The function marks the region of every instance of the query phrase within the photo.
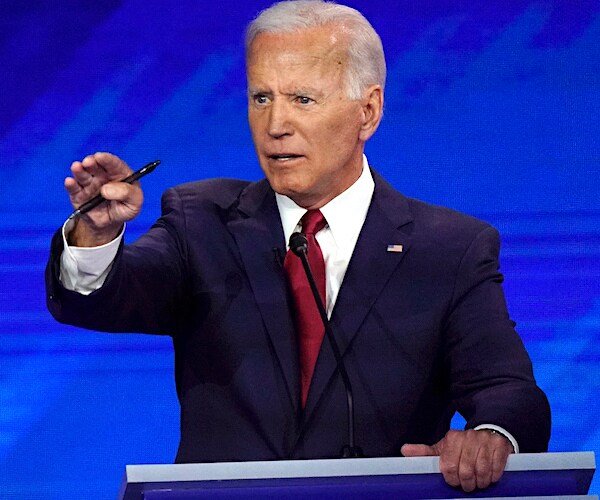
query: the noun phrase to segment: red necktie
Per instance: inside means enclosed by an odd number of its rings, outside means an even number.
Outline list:
[[[298,337],[301,383],[301,401],[304,408],[317,358],[324,335],[324,327],[300,258],[290,251],[286,254],[284,265],[295,306],[295,324]],[[326,221],[319,210],[310,210],[301,218],[302,231],[306,236],[308,243],[307,257],[323,303],[325,305],[326,293],[325,262],[319,245],[314,235],[326,225]]]

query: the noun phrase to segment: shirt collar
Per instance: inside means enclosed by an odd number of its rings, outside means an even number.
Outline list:
[[[326,219],[337,246],[342,248],[348,243],[354,243],[364,223],[374,190],[374,182],[371,174],[366,156],[363,155],[363,169],[361,175],[357,181],[347,189],[320,209]],[[308,210],[299,206],[287,196],[276,193],[276,199],[285,239],[287,245],[290,236],[297,229],[300,219]]]

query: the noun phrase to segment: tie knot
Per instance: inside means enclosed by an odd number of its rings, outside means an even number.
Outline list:
[[[301,220],[302,230],[303,234],[315,234],[325,227],[326,221],[322,213],[318,210],[310,210],[305,213]]]

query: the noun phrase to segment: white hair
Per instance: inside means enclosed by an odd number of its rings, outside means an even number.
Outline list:
[[[320,0],[290,0],[277,3],[259,13],[257,17],[249,24],[246,33],[245,45],[247,61],[252,42],[260,33],[288,33],[317,27],[329,24],[336,24],[349,29],[350,35],[347,52],[349,62],[346,77],[346,94],[349,99],[358,100],[362,98],[364,92],[370,85],[379,84],[384,89],[386,76],[386,67],[382,44],[379,36],[371,25],[361,13],[350,7]]]

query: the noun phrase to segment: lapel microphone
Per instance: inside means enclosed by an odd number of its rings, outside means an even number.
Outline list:
[[[343,446],[340,453],[341,458],[363,458],[364,455],[361,448],[355,445],[354,432],[354,414],[353,393],[352,388],[340,350],[330,325],[324,305],[322,301],[311,269],[307,258],[308,246],[308,242],[306,237],[303,233],[295,232],[290,236],[289,245],[291,251],[300,258],[305,272],[322,321],[325,329],[325,333],[331,346],[336,362],[337,369],[342,379],[346,394],[348,419],[348,445]]]

